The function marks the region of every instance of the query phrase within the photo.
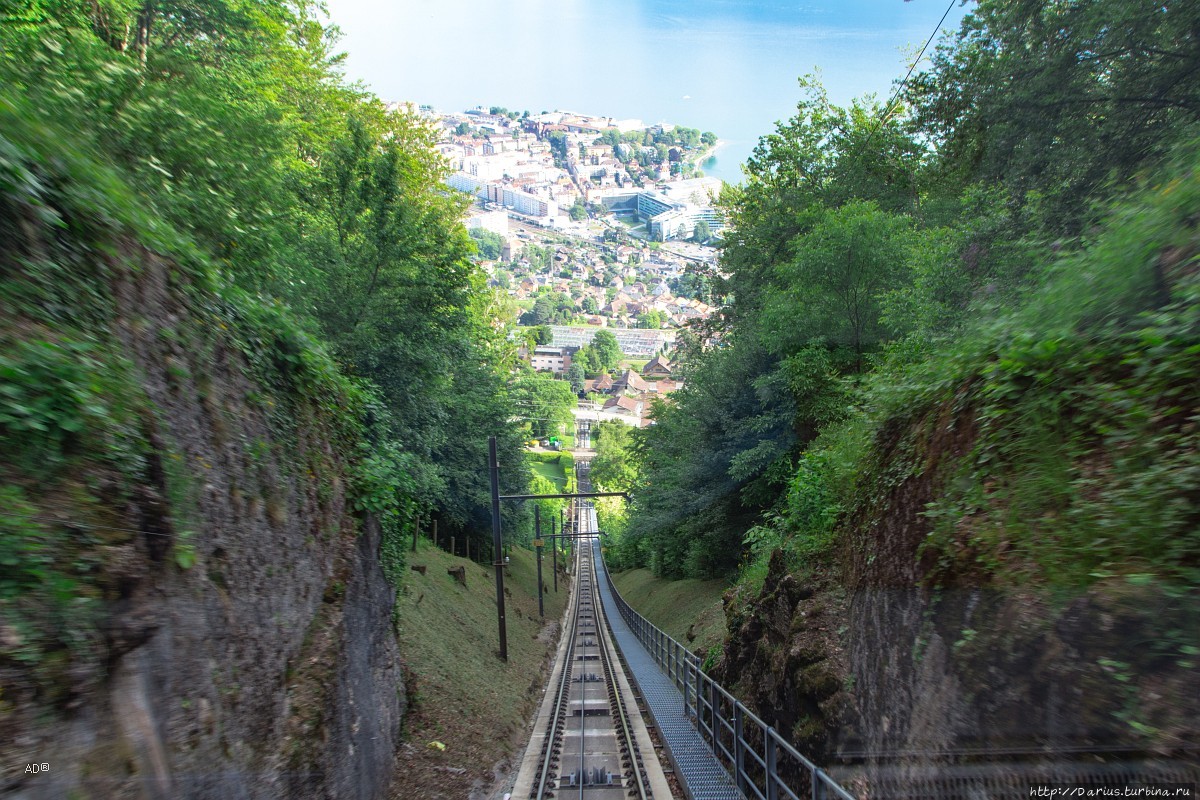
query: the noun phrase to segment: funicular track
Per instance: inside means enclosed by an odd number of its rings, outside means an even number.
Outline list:
[[[513,796],[516,800],[577,797],[591,800],[648,799],[661,795],[663,783],[652,782],[641,752],[646,749],[654,770],[660,769],[643,731],[641,745],[637,733],[638,711],[624,693],[628,684],[608,632],[596,586],[591,543],[584,538],[576,543],[576,577],[572,607],[565,634],[565,646],[560,652],[560,667],[548,693],[549,714],[544,709],[540,719],[541,746],[536,761],[522,767]]]

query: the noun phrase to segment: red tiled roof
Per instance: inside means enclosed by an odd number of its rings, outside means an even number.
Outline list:
[[[604,409],[618,408],[627,411],[635,416],[640,415],[642,404],[638,399],[622,395],[611,398],[604,404]]]
[[[648,383],[637,373],[632,370],[627,370],[617,383],[623,390],[626,389],[638,392],[649,391]]]
[[[670,362],[660,354],[652,358],[643,369],[644,373],[656,368],[661,368],[670,374],[672,367]]]

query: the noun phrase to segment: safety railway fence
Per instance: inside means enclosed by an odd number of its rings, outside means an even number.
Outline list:
[[[744,797],[760,800],[833,800],[857,800],[815,764],[800,753],[767,724],[703,672],[700,659],[629,606],[616,589],[604,564],[603,573],[622,617],[651,656],[682,694],[685,713]]]

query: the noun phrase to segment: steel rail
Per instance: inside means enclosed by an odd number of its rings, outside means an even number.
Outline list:
[[[649,800],[647,781],[642,762],[642,756],[631,732],[629,715],[621,696],[621,690],[607,636],[601,635],[600,626],[601,620],[610,637],[611,630],[599,596],[596,578],[598,571],[593,563],[591,589],[597,620],[597,636],[602,662],[610,689],[611,702],[616,713],[614,717],[620,727],[620,732],[629,760],[640,800]]]
[[[538,800],[553,796],[553,788],[549,786],[551,775],[550,767],[554,759],[554,751],[562,736],[564,726],[560,724],[565,716],[565,708],[568,698],[577,637],[579,614],[582,593],[579,589],[578,579],[574,588],[575,594],[574,607],[567,648],[563,655],[564,659],[554,704],[550,719],[550,729],[543,743],[542,764],[535,796]]]
[[[578,797],[583,800],[586,783],[586,742],[587,716],[586,705],[581,697],[579,736],[579,786]],[[582,553],[581,549],[576,573],[579,575],[580,595],[582,599],[583,583],[586,579],[588,589],[589,599],[593,607],[593,626],[595,622],[594,587],[594,572],[589,564],[587,575],[584,575]]]
[[[623,698],[619,676],[625,671],[616,658],[611,641],[611,629],[598,592],[599,569],[592,557],[585,557],[584,548],[578,548],[576,554],[576,577],[569,630],[563,634],[570,637],[562,655],[564,662],[559,675],[546,736],[543,741],[540,756],[541,764],[531,800],[544,800],[565,794],[562,775],[564,767],[555,755],[563,749],[563,738],[572,726],[568,719],[574,673],[573,666],[582,639],[589,639],[582,644],[590,646],[590,638],[581,627],[581,612],[586,602],[590,603],[596,645],[598,649],[618,748],[623,751],[617,755],[622,766],[621,786],[636,800],[648,800],[652,797],[642,755],[633,733],[632,714],[637,712],[629,707]],[[587,710],[581,707],[579,716],[580,762],[578,773],[578,791],[581,798],[589,784],[586,769],[586,746]]]
[[[589,548],[576,547],[573,593],[565,635],[570,637],[561,649],[562,664],[554,687],[539,756],[528,800],[571,797],[585,798],[585,789],[609,788],[602,795],[610,798],[615,790],[634,800],[649,800],[653,797],[648,769],[636,740],[633,714],[641,713],[624,698],[620,676],[626,672],[613,641],[611,628],[598,588],[602,568]],[[586,717],[605,714],[598,708],[588,708],[591,701],[601,699],[588,690],[602,680],[608,700],[608,717],[596,730]],[[601,676],[573,669],[576,660],[599,659]],[[610,494],[592,491],[585,475],[579,476],[583,491],[570,495],[576,500]],[[588,734],[599,733],[610,743],[594,753],[588,746]],[[583,531],[573,534],[558,534],[554,537],[566,540],[585,539],[602,531]],[[567,755],[569,744],[578,735],[578,765],[573,764],[575,754]],[[604,766],[589,765],[593,755],[603,759]],[[579,715],[578,726],[568,719]],[[578,696],[578,714],[573,708]],[[567,776],[573,765],[578,770]]]

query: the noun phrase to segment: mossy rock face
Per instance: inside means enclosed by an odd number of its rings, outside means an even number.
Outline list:
[[[789,657],[792,663],[805,667],[822,661],[827,658],[827,653],[821,648],[817,646],[797,641],[793,646],[789,653]]]
[[[1053,754],[1056,747],[1072,752],[1099,742],[1118,743],[1137,753],[1170,753],[1197,737],[1200,701],[1195,689],[1200,663],[1189,656],[1185,640],[1198,634],[1196,601],[1164,586],[1135,587],[1123,579],[1104,582],[1066,602],[1027,590],[1017,592],[970,590],[939,592],[884,590],[865,594],[851,612],[851,667],[857,679],[848,687],[861,710],[865,750],[882,752],[897,749],[934,753],[949,749],[1026,750]]]
[[[806,716],[797,721],[791,728],[790,743],[802,752],[813,752],[823,747],[826,734],[824,721],[821,715],[812,717]]]
[[[801,670],[798,687],[803,693],[817,699],[818,703],[838,692],[843,686],[842,679],[823,663],[811,666]]]
[[[727,593],[727,609],[736,604],[741,625],[732,627],[721,657],[712,673],[715,679],[738,696],[750,709],[779,731],[795,731],[792,741],[807,757],[821,761],[833,752],[841,735],[853,725],[853,699],[845,695],[843,688],[849,681],[843,654],[835,632],[844,625],[843,594],[814,583],[802,583],[798,577],[787,572],[781,553],[773,555],[764,584],[756,597],[738,599]],[[845,698],[842,702],[831,702],[839,693]]]
[[[400,668],[389,616],[394,600],[377,562],[380,533],[351,509],[350,476],[360,440],[355,395],[325,355],[309,344],[305,357],[274,368],[266,351],[298,324],[276,307],[209,282],[203,267],[187,270],[164,255],[173,251],[141,225],[147,220],[101,207],[117,195],[103,182],[84,185],[90,172],[50,153],[62,143],[44,140],[16,147],[45,155],[26,162],[45,190],[35,199],[44,216],[0,186],[0,270],[7,288],[0,301],[0,360],[35,353],[26,362],[51,370],[53,379],[27,382],[45,389],[68,388],[48,407],[67,437],[24,438],[19,461],[0,458],[0,507],[23,512],[22,540],[68,544],[50,554],[28,551],[23,578],[57,596],[56,603],[33,602],[28,611],[47,617],[38,642],[28,637],[29,625],[10,622],[9,612],[26,613],[0,597],[1,760],[7,764],[51,761],[63,793],[116,795],[135,795],[144,776],[227,774],[226,794],[256,794],[259,777],[289,757],[289,690],[304,678],[304,633],[316,617],[328,612],[335,635],[317,660],[324,672],[311,681],[316,738],[303,746],[304,785],[278,785],[275,796],[349,796],[340,787],[364,787],[364,795],[378,796],[390,777],[402,702],[396,690]],[[28,124],[0,102],[0,125],[6,145]],[[330,487],[318,503],[312,496],[309,473],[327,476]],[[343,587],[322,604],[331,579]],[[242,443],[263,443],[253,459]],[[0,550],[15,539],[0,530]],[[72,225],[47,224],[55,214]]]

